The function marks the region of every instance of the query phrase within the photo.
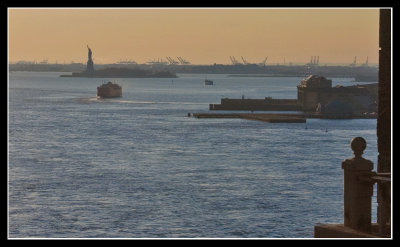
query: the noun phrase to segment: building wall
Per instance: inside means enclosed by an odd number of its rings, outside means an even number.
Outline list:
[[[363,87],[350,87],[328,88],[318,88],[298,87],[298,104],[302,107],[304,111],[315,111],[318,103],[324,105],[332,101],[340,101],[348,103],[352,105],[354,110],[360,112],[374,110],[370,107],[374,102],[374,98],[370,91]]]

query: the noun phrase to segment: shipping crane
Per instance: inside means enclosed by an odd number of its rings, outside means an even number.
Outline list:
[[[318,65],[319,63],[319,56],[311,56],[310,61],[307,65]]]
[[[265,67],[266,66],[266,62],[268,58],[268,55],[262,62],[257,65]]]
[[[189,64],[191,63],[187,61],[181,57],[177,57],[181,64],[184,65]]]
[[[366,61],[363,65],[362,63],[362,66],[368,67],[368,57],[367,55]]]
[[[311,56],[310,61],[307,65],[313,65],[313,56]]]
[[[234,56],[230,56],[231,61],[233,65],[236,65],[240,64],[235,58]]]
[[[166,57],[170,64],[173,65],[179,64],[180,63],[174,60],[170,57]]]
[[[241,58],[243,62],[244,65],[248,65],[249,64],[243,57],[242,55]]]

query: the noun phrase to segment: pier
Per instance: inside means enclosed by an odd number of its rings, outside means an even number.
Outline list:
[[[251,120],[255,120],[272,123],[304,123],[306,122],[306,118],[302,115],[296,114],[275,114],[261,113],[255,114],[251,113],[245,114],[247,113],[229,113],[225,114],[221,113],[193,113],[194,118],[237,118]]]
[[[286,114],[278,113],[192,113],[193,117],[198,118],[237,118],[251,120],[255,120],[272,123],[305,123],[307,118],[332,119],[376,119],[378,115],[374,114],[361,114],[339,115],[323,115],[315,113]],[[188,117],[191,116],[189,112]]]
[[[248,110],[259,111],[298,111],[302,110],[301,106],[298,103],[297,99],[274,99],[266,97],[265,99],[233,99],[225,98],[221,99],[221,104],[209,104],[209,110],[235,110],[240,111],[240,110],[244,111]]]

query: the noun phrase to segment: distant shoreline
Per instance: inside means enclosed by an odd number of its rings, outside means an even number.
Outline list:
[[[178,78],[178,76],[166,76],[148,75],[139,76],[135,76],[111,75],[96,75],[92,76],[82,75],[73,75],[63,74],[59,76],[61,77],[84,78],[111,78],[109,77],[116,78]]]
[[[210,65],[154,65],[142,64],[128,65],[115,64],[111,65],[96,65],[96,73],[103,71],[101,76],[111,76],[112,74],[123,75],[118,77],[130,77],[132,73],[135,77],[141,77],[145,74],[153,74],[149,71],[158,72],[167,71],[171,74],[226,74],[230,77],[305,77],[311,74],[319,75],[327,77],[348,78],[361,78],[361,80],[369,79],[378,77],[378,68],[368,66],[296,66],[272,65],[268,66],[248,65],[222,65],[218,64]],[[9,71],[47,71],[51,72],[58,71],[77,73],[88,70],[83,64],[64,65],[38,64],[9,64]],[[131,73],[127,71],[137,71]],[[154,75],[148,77],[155,77]]]
[[[116,78],[177,78],[176,74],[169,71],[161,71],[147,70],[139,69],[119,68],[105,68],[100,70],[96,70],[89,72],[85,71],[72,73],[73,74],[60,75],[60,77],[79,77],[100,78],[107,78],[111,77]]]

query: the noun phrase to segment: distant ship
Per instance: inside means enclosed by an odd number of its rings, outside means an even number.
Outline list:
[[[213,81],[212,80],[208,80],[206,79],[205,78],[204,85],[213,85]]]
[[[122,95],[122,87],[119,85],[110,81],[109,82],[98,87],[97,88],[97,96],[101,97],[102,98],[106,98],[121,97]]]

